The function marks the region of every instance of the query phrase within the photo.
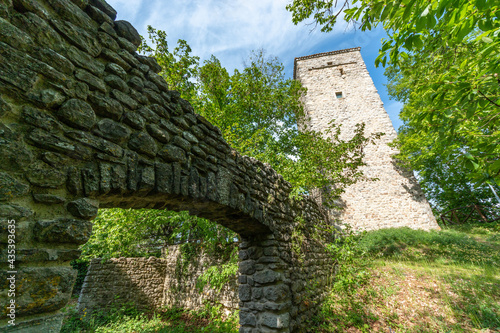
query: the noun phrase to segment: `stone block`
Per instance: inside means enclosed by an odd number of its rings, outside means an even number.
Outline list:
[[[32,141],[35,146],[49,150],[55,151],[72,158],[83,160],[88,160],[91,158],[92,154],[91,150],[80,145],[72,142],[68,140],[57,135],[55,135],[40,129],[35,129],[29,134],[28,138]]]
[[[99,205],[97,201],[86,198],[81,198],[76,200],[72,201],[67,204],[67,209],[74,217],[90,220],[97,216],[98,210]]]
[[[256,325],[256,317],[253,313],[245,311],[240,311],[240,320],[239,322],[241,326],[248,326],[255,327]]]
[[[281,329],[289,327],[290,321],[289,313],[278,314],[270,313],[264,313],[259,315],[259,323],[262,325],[270,328]]]
[[[119,144],[125,142],[129,137],[131,133],[130,129],[123,125],[110,119],[103,119],[97,123],[95,128],[94,133],[106,139]]]
[[[117,15],[117,14],[116,10],[112,7],[104,0],[90,0],[90,2],[91,4],[105,13],[113,20],[115,20]]]
[[[266,284],[273,283],[280,279],[280,274],[271,270],[265,270],[258,272],[252,276],[254,280],[254,281],[261,284]]]
[[[33,211],[31,209],[14,204],[0,204],[0,220],[13,219],[17,221],[27,218],[33,215]]]
[[[125,93],[128,93],[130,89],[125,81],[122,80],[119,76],[111,74],[104,77],[104,82],[111,87],[119,90]]]
[[[18,50],[29,51],[33,44],[32,38],[27,34],[6,20],[0,17],[0,40],[8,44],[14,48]]]
[[[0,171],[0,201],[5,201],[10,200],[14,198],[23,196],[27,195],[30,186],[12,177],[8,174]]]
[[[70,21],[75,27],[79,28],[83,31],[93,31],[97,28],[97,24],[77,5],[70,1],[64,0],[46,0],[59,16],[64,18]],[[86,51],[92,54],[92,48]],[[97,40],[92,42],[97,43]],[[53,17],[56,15],[52,15]],[[92,39],[92,37],[89,38]]]
[[[49,13],[38,1],[34,0],[15,0],[14,4],[17,10],[21,9],[23,11],[31,12],[37,15],[45,20],[49,18]]]
[[[51,220],[37,221],[34,226],[33,232],[36,240],[49,243],[62,243],[83,244],[87,242],[91,234],[92,227],[92,223],[88,221],[64,218],[60,218],[55,220]]]
[[[34,201],[37,202],[47,204],[57,204],[65,202],[64,198],[60,196],[52,194],[38,193],[34,193],[33,196]]]
[[[155,163],[156,177],[156,191],[159,193],[172,193],[173,189],[173,172],[172,165],[163,163]]]
[[[70,99],[63,104],[57,111],[56,114],[62,121],[70,126],[75,127],[80,129],[84,129],[88,130],[93,127],[96,121],[96,116],[93,109],[89,104],[84,101],[77,99]]]
[[[239,263],[239,270],[240,274],[245,275],[251,275],[255,273],[255,262],[252,260],[247,260]]]
[[[120,21],[115,21],[115,30],[118,35],[126,39],[131,42],[134,46],[138,47],[141,43],[141,38],[139,34],[135,28],[127,21],[119,20]]]
[[[125,107],[127,107],[132,110],[136,110],[138,107],[138,105],[136,101],[128,95],[116,89],[112,89],[111,92],[111,96],[122,103]]]
[[[118,158],[122,158],[124,151],[120,146],[99,137],[94,136],[86,132],[82,131],[66,131],[66,136],[81,143],[85,145],[93,148],[105,154]]]
[[[93,57],[97,57],[101,51],[101,47],[96,39],[92,38],[85,30],[79,27],[68,21],[62,20],[51,19],[50,22],[55,28],[58,31],[80,49]]]
[[[146,122],[144,118],[142,116],[135,112],[126,112],[123,119],[124,123],[125,123],[135,129],[140,130],[144,129]]]
[[[153,166],[142,166],[141,171],[140,180],[138,186],[138,193],[142,195],[144,195],[148,193],[155,188],[155,171]]]
[[[245,285],[241,285],[240,284],[238,293],[239,295],[239,300],[242,301],[250,301],[252,296],[252,287],[247,284],[243,284]]]
[[[69,267],[35,267],[31,268],[18,268],[15,278],[16,292],[16,315],[18,318],[24,315],[30,315],[55,311],[65,306],[70,297],[76,277],[76,270]],[[0,273],[0,290],[7,290],[12,275],[3,269]],[[1,316],[5,317],[7,313],[7,302],[10,302],[8,297],[0,297]]]
[[[66,174],[58,170],[51,167],[43,162],[38,163],[26,172],[26,177],[28,181],[32,184],[40,187],[51,188],[58,188],[66,182]]]
[[[103,23],[113,24],[113,20],[106,14],[98,8],[91,5],[87,5],[84,9],[85,9],[85,11],[92,19],[98,23],[102,24]]]
[[[98,90],[102,92],[102,93],[106,93],[107,89],[106,88],[106,82],[101,79],[87,71],[82,69],[76,69],[75,73],[75,77],[79,80],[86,83],[89,86],[91,90]]]
[[[283,284],[278,284],[280,285],[268,286],[267,286],[263,288],[264,292],[264,297],[268,300],[274,302],[282,301],[289,298],[290,296],[289,290],[287,286]]]
[[[155,157],[157,153],[158,149],[156,143],[152,137],[146,133],[142,132],[137,133],[133,133],[128,143],[129,148],[139,153],[144,154],[151,157]]]
[[[166,144],[163,148],[158,154],[161,158],[167,162],[177,162],[184,163],[188,160],[187,159],[185,151],[178,147],[174,146],[170,144]]]
[[[96,196],[99,194],[100,186],[100,174],[97,166],[89,166],[81,170],[83,187],[83,191],[85,195],[89,197]]]
[[[150,124],[146,126],[148,133],[157,140],[162,143],[168,143],[170,140],[170,136],[168,132],[157,125],[155,124]]]

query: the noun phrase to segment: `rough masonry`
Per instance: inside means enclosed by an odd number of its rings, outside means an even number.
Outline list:
[[[299,200],[289,199],[291,186],[268,165],[237,153],[223,139],[219,130],[194,111],[190,104],[169,88],[162,77],[157,74],[161,69],[154,60],[135,53],[141,38],[129,22],[116,20],[116,11],[103,0],[0,0],[0,244],[0,331],[5,332],[59,332],[62,318],[60,311],[70,297],[76,273],[68,263],[80,256],[78,246],[86,242],[91,234],[92,221],[100,207],[143,208],[181,210],[216,221],[241,235],[238,287],[241,332],[299,332],[304,330],[305,320],[317,311],[334,268],[332,261],[321,246],[329,235],[314,230],[317,223],[329,223],[327,214],[312,200],[306,197]],[[15,261],[9,262],[8,244],[15,235]],[[8,326],[13,310],[6,307],[14,300],[15,304],[15,326]],[[15,274],[15,284],[9,283],[10,274]],[[16,297],[8,296],[12,287]]]
[[[341,139],[350,139],[353,135],[356,124],[364,122],[366,135],[379,132],[385,133],[376,145],[365,146],[365,161],[367,165],[361,169],[368,178],[378,178],[378,181],[361,181],[347,188],[341,198],[343,209],[340,219],[355,230],[370,230],[395,227],[407,227],[427,230],[440,228],[418,183],[410,170],[405,170],[395,164],[392,155],[397,154],[397,149],[389,146],[397,135],[362,58],[359,47],[295,58],[294,78],[300,81],[308,89],[304,99],[305,108],[311,130],[324,131],[332,119],[342,127]]]
[[[90,313],[94,311],[103,311],[113,305],[132,304],[137,308],[150,311],[154,309],[159,310],[163,307],[170,308],[181,308],[194,310],[203,308],[206,303],[216,306],[221,305],[225,311],[231,312],[238,308],[238,282],[237,278],[232,279],[218,290],[206,285],[200,290],[199,277],[205,272],[208,267],[225,263],[217,256],[202,252],[186,260],[182,256],[179,246],[168,246],[168,253],[160,258],[153,257],[147,258],[114,258],[104,261],[97,259],[92,260],[79,297],[78,311]]]

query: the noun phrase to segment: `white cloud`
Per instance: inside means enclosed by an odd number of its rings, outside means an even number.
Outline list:
[[[156,28],[167,31],[170,43],[173,47],[178,38],[185,39],[193,49],[193,54],[197,55],[204,59],[208,59],[212,53],[217,56],[228,69],[241,68],[242,63],[248,52],[254,49],[265,48],[269,54],[278,56],[288,66],[292,65],[294,57],[310,54],[310,50],[326,38],[331,39],[344,32],[345,24],[342,20],[335,31],[326,35],[317,30],[310,33],[310,28],[301,24],[294,26],[291,20],[291,14],[285,8],[290,0],[204,0],[177,0],[167,1],[157,0],[141,1],[119,0],[107,0],[119,12],[119,19],[129,20],[142,35],[146,35],[146,26],[151,25]]]
[[[346,22],[340,16],[333,32],[321,33],[319,28],[311,32],[312,27],[300,22],[297,26],[293,25],[291,14],[284,8],[292,0],[141,0],[106,0],[118,11],[118,19],[130,21],[142,36],[147,36],[147,25],[167,32],[170,47],[174,48],[178,39],[185,39],[193,50],[193,54],[204,60],[214,54],[231,73],[234,68],[243,68],[243,63],[250,51],[264,48],[268,55],[278,56],[284,64],[287,77],[292,75],[294,58],[311,54],[361,46],[363,56],[372,77],[396,129],[402,124],[397,115],[401,107],[400,103],[389,101],[384,86],[383,68],[374,68],[373,64],[380,45],[380,39],[386,36],[382,27],[370,32],[353,31],[347,28]]]

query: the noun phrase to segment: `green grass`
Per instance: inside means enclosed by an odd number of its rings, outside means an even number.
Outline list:
[[[323,307],[321,315],[316,318],[311,332],[430,332],[500,332],[500,223],[456,226],[439,231],[426,232],[407,228],[378,230],[370,232],[358,237],[357,257],[350,270],[367,270],[370,277],[361,284],[356,284],[351,288],[338,284]]]
[[[113,333],[117,332],[124,333],[173,333],[196,332],[227,333],[234,333],[238,332],[238,313],[235,312],[228,316],[223,315],[220,307],[209,306],[197,311],[188,311],[181,309],[166,309],[153,313],[144,313],[135,309],[130,305],[124,305],[112,307],[105,313],[97,313],[89,314],[76,312],[74,302],[66,308],[67,313],[62,328],[61,333],[91,332],[96,333]]]
[[[478,332],[487,333],[500,332],[500,223],[462,225],[438,231],[427,232],[405,228],[373,231],[360,236],[351,236],[337,244],[333,253],[341,257],[345,264],[319,315],[309,323],[309,332],[378,332],[417,333],[440,332],[446,333],[463,332]],[[238,314],[234,313],[222,320],[220,308],[208,306],[197,312],[172,309],[146,314],[125,306],[113,308],[106,314],[99,313],[89,316],[76,313],[73,305],[69,306],[62,333],[91,332],[101,333],[114,332],[238,332]]]

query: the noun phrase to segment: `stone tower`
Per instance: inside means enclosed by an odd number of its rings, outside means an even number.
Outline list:
[[[381,132],[385,133],[376,145],[370,145],[365,148],[367,166],[363,167],[366,177],[380,179],[376,181],[361,181],[347,188],[341,199],[345,208],[341,214],[341,220],[352,226],[354,230],[371,230],[385,228],[406,226],[415,229],[440,229],[421,189],[411,171],[403,170],[395,164],[391,156],[398,151],[388,146],[397,136],[360,53],[360,47],[294,58],[294,79],[300,80],[308,90],[304,100],[306,113],[310,119],[310,127],[315,130],[324,130],[333,118],[337,124],[342,124],[342,139],[350,139],[357,123],[364,122],[366,134]]]

